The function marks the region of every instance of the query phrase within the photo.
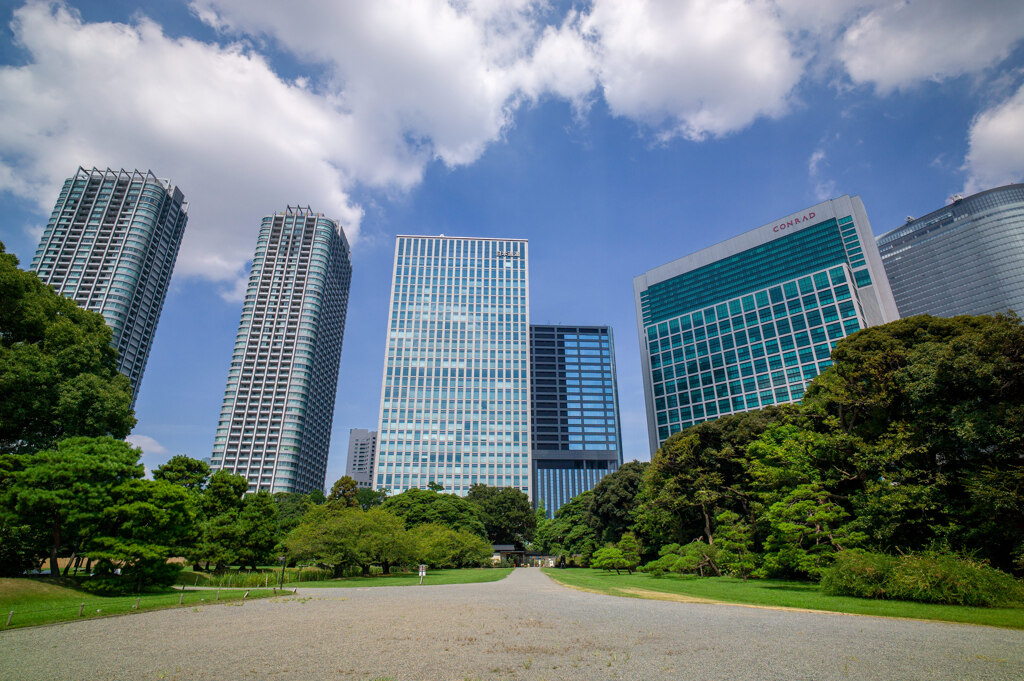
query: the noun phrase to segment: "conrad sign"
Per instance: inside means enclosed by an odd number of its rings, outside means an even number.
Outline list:
[[[809,212],[801,216],[775,224],[772,228],[772,231],[777,233],[796,226],[804,222],[810,221],[816,217],[816,212]]]

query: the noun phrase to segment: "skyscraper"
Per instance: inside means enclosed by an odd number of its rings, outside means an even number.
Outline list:
[[[860,329],[899,318],[861,198],[844,196],[811,207],[649,271],[634,279],[634,285],[651,453],[674,432],[703,421],[772,404],[799,401],[809,381],[831,364],[830,353],[838,340]]]
[[[397,237],[381,397],[374,487],[399,493],[411,488],[426,488],[432,481],[461,496],[475,483],[516,487],[530,494],[530,421],[528,246],[526,240],[414,236]]]
[[[1024,185],[1008,185],[987,190],[965,198],[955,197],[952,203],[917,219],[909,218],[905,224],[878,238],[878,246],[900,314],[905,317],[920,314],[930,314],[944,317],[966,314],[992,314],[1012,310],[1024,316]]]
[[[286,211],[265,217],[261,224],[210,465],[248,478],[250,491],[262,490],[306,493],[324,486],[351,273],[348,241],[338,223],[306,207],[288,207]]]
[[[376,456],[377,432],[364,429],[352,428],[350,431],[346,469],[346,474],[354,479],[360,488],[372,488],[372,476]]]
[[[530,325],[533,483],[535,504],[543,504],[549,518],[571,498],[594,487],[602,477],[618,469],[622,462],[614,346],[612,330],[607,326]]]
[[[133,404],[137,396],[186,224],[188,206],[180,189],[166,180],[160,180],[150,172],[80,168],[65,181],[32,262],[32,268],[43,281],[84,308],[102,313],[113,332],[113,344],[118,351],[117,368],[131,380]]]

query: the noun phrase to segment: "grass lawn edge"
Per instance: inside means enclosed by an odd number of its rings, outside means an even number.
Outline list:
[[[676,594],[671,592],[637,589],[625,589],[611,586],[604,589],[591,588],[569,583],[558,578],[556,568],[542,568],[542,572],[561,586],[584,592],[610,596],[706,605],[721,605],[761,609],[865,617],[873,617],[899,620],[945,624],[990,627],[1001,629],[1024,630],[1024,624],[1015,626],[947,619],[918,617],[872,613],[862,613],[837,610],[749,603]],[[968,606],[949,606],[953,607],[970,607]]]
[[[242,606],[247,601],[261,600],[294,596],[289,590],[256,588],[223,589],[227,592],[234,592],[233,596],[216,600],[186,601],[180,604],[173,601],[154,604],[145,602],[148,596],[174,596],[175,592],[189,594],[208,593],[215,590],[187,588],[160,594],[144,594],[139,608],[98,614],[58,616],[54,619],[26,624],[21,624],[16,621],[9,626],[5,625],[9,605],[5,606],[0,614],[0,636],[9,631],[29,629],[141,614],[173,609],[194,608],[216,605]],[[24,609],[14,608],[15,615],[32,615],[49,611],[56,613],[74,611],[74,605],[25,611]],[[79,592],[86,598],[94,601],[89,607],[102,603],[96,595]],[[119,604],[113,607],[120,607],[120,601],[130,601],[138,596],[118,597]],[[249,591],[248,596],[239,597],[239,591]]]

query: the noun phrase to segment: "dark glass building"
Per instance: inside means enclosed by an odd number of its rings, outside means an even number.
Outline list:
[[[951,204],[916,219],[908,218],[906,224],[878,238],[878,246],[900,314],[904,317],[925,314],[947,317],[968,314],[992,314],[1011,310],[1024,315],[1024,185],[1009,185],[984,191],[965,198],[955,197]]]
[[[602,477],[618,469],[622,462],[622,454],[613,337],[611,328],[606,326],[578,326],[530,325],[532,446],[534,504],[543,504],[549,518],[571,498],[594,487]]]

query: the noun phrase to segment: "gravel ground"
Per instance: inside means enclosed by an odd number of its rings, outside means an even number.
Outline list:
[[[594,681],[601,679],[753,679],[760,680],[831,679],[1024,680],[1024,631],[915,621],[623,598],[581,592],[559,586],[536,569],[517,569],[507,579],[494,583],[421,587],[382,587],[347,589],[299,589],[298,596],[225,605],[170,610],[0,633],[0,678],[21,681],[83,679],[88,681],[119,680],[263,679],[307,681],[333,679],[414,681],[517,679]]]

